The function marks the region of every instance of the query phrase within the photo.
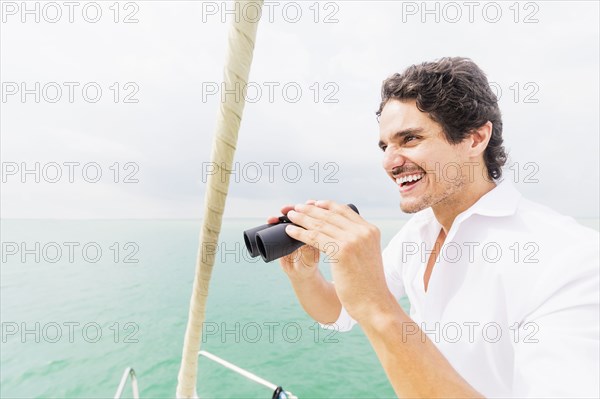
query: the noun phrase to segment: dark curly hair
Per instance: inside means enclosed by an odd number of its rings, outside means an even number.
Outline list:
[[[459,57],[445,57],[433,62],[426,62],[419,65],[412,65],[401,74],[396,73],[384,81],[382,87],[382,100],[376,113],[378,119],[385,105],[390,99],[405,100],[415,100],[418,109],[429,114],[434,121],[440,124],[449,143],[458,144],[474,130],[490,121],[493,126],[491,138],[484,153],[484,159],[489,179],[499,179],[502,175],[502,166],[506,163],[507,155],[503,146],[501,114],[496,96],[490,87],[485,74],[471,59]]]

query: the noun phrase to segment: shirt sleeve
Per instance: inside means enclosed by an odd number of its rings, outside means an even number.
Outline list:
[[[580,247],[573,251],[562,251],[568,254],[561,257],[557,271],[546,274],[538,281],[532,291],[532,296],[538,305],[521,323],[512,337],[514,348],[513,396],[521,398],[535,397],[540,398],[568,397],[573,398],[600,397],[599,377],[600,373],[599,317],[599,293],[600,292],[598,242],[585,249]]]
[[[397,300],[406,295],[402,275],[402,259],[401,246],[402,240],[401,235],[403,228],[389,243],[383,251],[382,256],[385,277],[388,288]],[[321,324],[322,328],[335,330],[341,332],[346,332],[351,330],[357,323],[348,313],[343,306],[337,320],[332,324]]]

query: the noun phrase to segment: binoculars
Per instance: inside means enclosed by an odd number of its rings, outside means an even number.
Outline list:
[[[265,262],[270,262],[284,256],[288,255],[305,244],[287,235],[285,229],[288,224],[294,224],[285,216],[280,216],[278,222],[273,224],[266,224],[247,230],[243,232],[245,245],[250,255],[253,257],[260,255]],[[358,209],[351,203],[346,205],[358,214]]]

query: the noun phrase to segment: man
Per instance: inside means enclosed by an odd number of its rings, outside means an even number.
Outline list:
[[[381,253],[379,230],[344,205],[328,201],[315,201],[282,207],[282,212],[299,227],[287,226],[286,233],[307,244],[280,262],[306,312],[317,321],[346,331],[358,322],[375,350],[398,397],[599,397],[599,234],[543,206],[522,198],[513,186],[501,176],[506,157],[502,142],[502,123],[497,101],[484,74],[469,58],[445,58],[438,61],[409,67],[403,74],[395,74],[383,83],[382,100],[378,113],[384,170],[399,188],[402,211],[415,214]],[[337,249],[330,264],[335,285],[325,280],[318,270],[318,254],[333,246]],[[410,317],[400,308],[397,299],[407,294],[411,305]]]

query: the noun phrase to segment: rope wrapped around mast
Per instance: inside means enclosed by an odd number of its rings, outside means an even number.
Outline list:
[[[243,0],[234,2],[239,13],[233,19],[229,32],[224,77],[223,92],[240,91],[244,96],[225,96],[225,100],[221,102],[217,117],[217,124],[212,147],[211,160],[216,169],[216,173],[209,175],[205,194],[203,223],[200,238],[200,245],[197,256],[195,276],[188,317],[188,322],[185,335],[176,394],[177,398],[197,398],[196,389],[197,369],[202,331],[202,325],[205,320],[206,302],[208,295],[209,285],[215,258],[215,250],[218,240],[229,184],[229,179],[238,137],[238,133],[245,103],[245,94],[253,53],[257,28],[262,9],[263,0]]]

